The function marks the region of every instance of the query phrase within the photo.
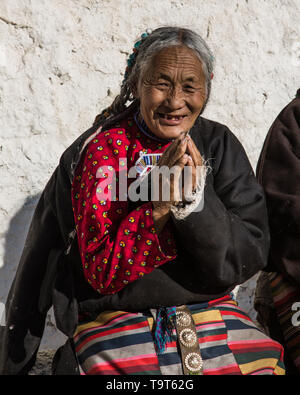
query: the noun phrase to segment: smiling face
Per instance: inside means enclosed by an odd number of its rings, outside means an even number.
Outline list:
[[[206,82],[201,62],[190,48],[177,46],[163,49],[156,54],[152,59],[147,69],[138,84],[137,88],[136,97],[140,99],[140,111],[143,118],[150,130],[157,136],[166,139],[173,139],[179,136],[181,132],[189,130],[194,124],[202,109],[206,99]]]

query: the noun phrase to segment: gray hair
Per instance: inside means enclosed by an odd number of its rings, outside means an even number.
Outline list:
[[[201,36],[189,29],[177,27],[162,27],[155,30],[144,39],[140,43],[133,65],[128,69],[119,94],[115,99],[110,107],[104,110],[95,118],[95,123],[108,119],[126,110],[128,102],[132,102],[134,107],[138,107],[139,101],[133,97],[133,93],[137,86],[138,82],[143,75],[154,55],[158,53],[160,50],[174,46],[184,46],[192,50],[201,61],[202,66],[206,81],[206,100],[202,109],[202,113],[209,99],[211,88],[211,81],[214,63],[214,58],[208,46]]]

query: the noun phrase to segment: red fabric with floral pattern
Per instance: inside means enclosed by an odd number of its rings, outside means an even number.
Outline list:
[[[176,258],[176,249],[169,223],[162,231],[159,236],[156,234],[152,216],[152,202],[146,202],[129,213],[128,207],[128,201],[120,201],[118,193],[115,200],[110,199],[100,200],[104,178],[99,179],[99,176],[111,177],[114,168],[117,180],[122,172],[129,170],[140,156],[140,152],[147,153],[154,153],[163,152],[167,147],[169,143],[160,143],[148,137],[141,132],[133,119],[125,120],[116,128],[101,132],[89,143],[77,167],[72,187],[72,201],[79,247],[85,276],[90,285],[101,294],[112,294],[118,292],[129,283],[152,271],[157,267]],[[110,187],[106,187],[105,194]],[[129,184],[135,179],[129,180]]]

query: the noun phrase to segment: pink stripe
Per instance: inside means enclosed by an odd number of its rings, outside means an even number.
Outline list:
[[[109,329],[100,333],[97,333],[93,335],[92,334],[84,340],[78,345],[76,345],[76,351],[78,352],[85,346],[96,339],[101,339],[101,338],[109,336],[111,334],[120,334],[124,333],[131,334],[129,333],[138,329],[142,329],[149,325],[145,322],[138,322],[140,323],[130,325],[126,325],[126,326]]]
[[[258,375],[265,374],[274,373],[274,369],[270,368],[266,368],[256,371],[252,372],[254,373],[248,373],[251,375]]]
[[[248,317],[244,311],[240,309],[239,311],[237,310],[228,310],[230,311],[220,309],[220,310],[222,316],[226,316],[226,319],[228,319],[228,316],[233,316],[241,318],[246,320],[252,322],[250,318]]]
[[[145,355],[126,358],[114,359],[111,361],[109,361],[101,363],[96,363],[91,366],[90,367],[88,372],[94,371],[97,370],[103,370],[112,371],[128,369],[135,367],[136,370],[139,365],[142,371],[146,369],[142,369],[150,364],[151,365],[156,365],[156,368],[158,363],[158,362],[156,354],[148,354],[150,355]],[[133,362],[138,361],[137,365],[135,365],[131,366],[131,362],[135,363]],[[128,363],[128,365],[122,365],[123,362]]]
[[[110,363],[122,362],[127,361],[131,361],[143,359],[152,358],[156,358],[156,354],[152,353],[154,354],[148,354],[140,355],[124,358],[120,358],[118,359],[114,358],[113,360],[93,365],[93,368],[97,366],[104,366],[112,364]]]
[[[156,364],[147,364],[149,365],[140,366],[136,366],[138,365],[122,368],[124,367],[105,370],[102,369],[98,370],[97,368],[88,371],[87,375],[122,375],[137,374],[142,372],[146,372],[146,374],[150,371],[159,371],[158,365]]]
[[[275,345],[278,344],[274,341],[270,339],[266,338],[267,339],[258,339],[235,341],[228,341],[228,345],[231,344],[229,345],[246,344],[255,344],[259,343],[264,344],[271,344]]]
[[[107,375],[114,374],[128,374],[133,373],[144,372],[150,370],[159,370],[156,361],[153,363],[150,362],[146,364],[141,364],[137,363],[132,365],[125,366],[119,365],[115,365],[113,364],[104,368],[100,367],[96,365],[89,369],[87,373],[88,375],[103,374]]]
[[[256,339],[256,340],[234,341],[228,341],[228,345],[230,349],[234,352],[238,352],[238,350],[244,351],[248,350],[250,352],[253,347],[253,351],[258,349],[260,348],[268,350],[273,349],[275,348],[282,351],[282,346],[278,343],[271,339]]]
[[[225,332],[224,334],[214,335],[207,336],[200,338],[199,339],[199,343],[202,344],[208,343],[211,342],[217,342],[223,340],[225,340],[227,338],[227,334]]]
[[[232,364],[228,365],[224,365],[218,368],[210,369],[204,369],[203,373],[206,374],[212,374],[217,373],[223,370],[233,369],[233,371],[237,371],[240,372],[240,370],[237,364]]]

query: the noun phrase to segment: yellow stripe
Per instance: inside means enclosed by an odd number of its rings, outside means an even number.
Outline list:
[[[213,321],[223,321],[221,314],[219,310],[212,310],[208,311],[204,311],[199,313],[193,314],[193,318],[196,325],[199,324],[208,322]]]
[[[274,371],[274,374],[277,375],[285,375],[285,369],[282,368],[277,365]]]
[[[277,366],[278,360],[279,359],[271,358],[267,358],[263,359],[260,359],[249,363],[243,364],[239,364],[239,366],[243,375],[246,375],[260,369],[269,368],[274,368],[274,371]]]
[[[152,331],[154,320],[154,319],[150,317],[148,318],[147,318],[149,326],[150,331]]]
[[[126,312],[122,311],[106,311],[101,313],[100,313],[94,321],[89,322],[85,324],[80,325],[77,327],[73,336],[75,336],[82,331],[104,325],[111,319],[118,315],[122,314],[126,314]]]

